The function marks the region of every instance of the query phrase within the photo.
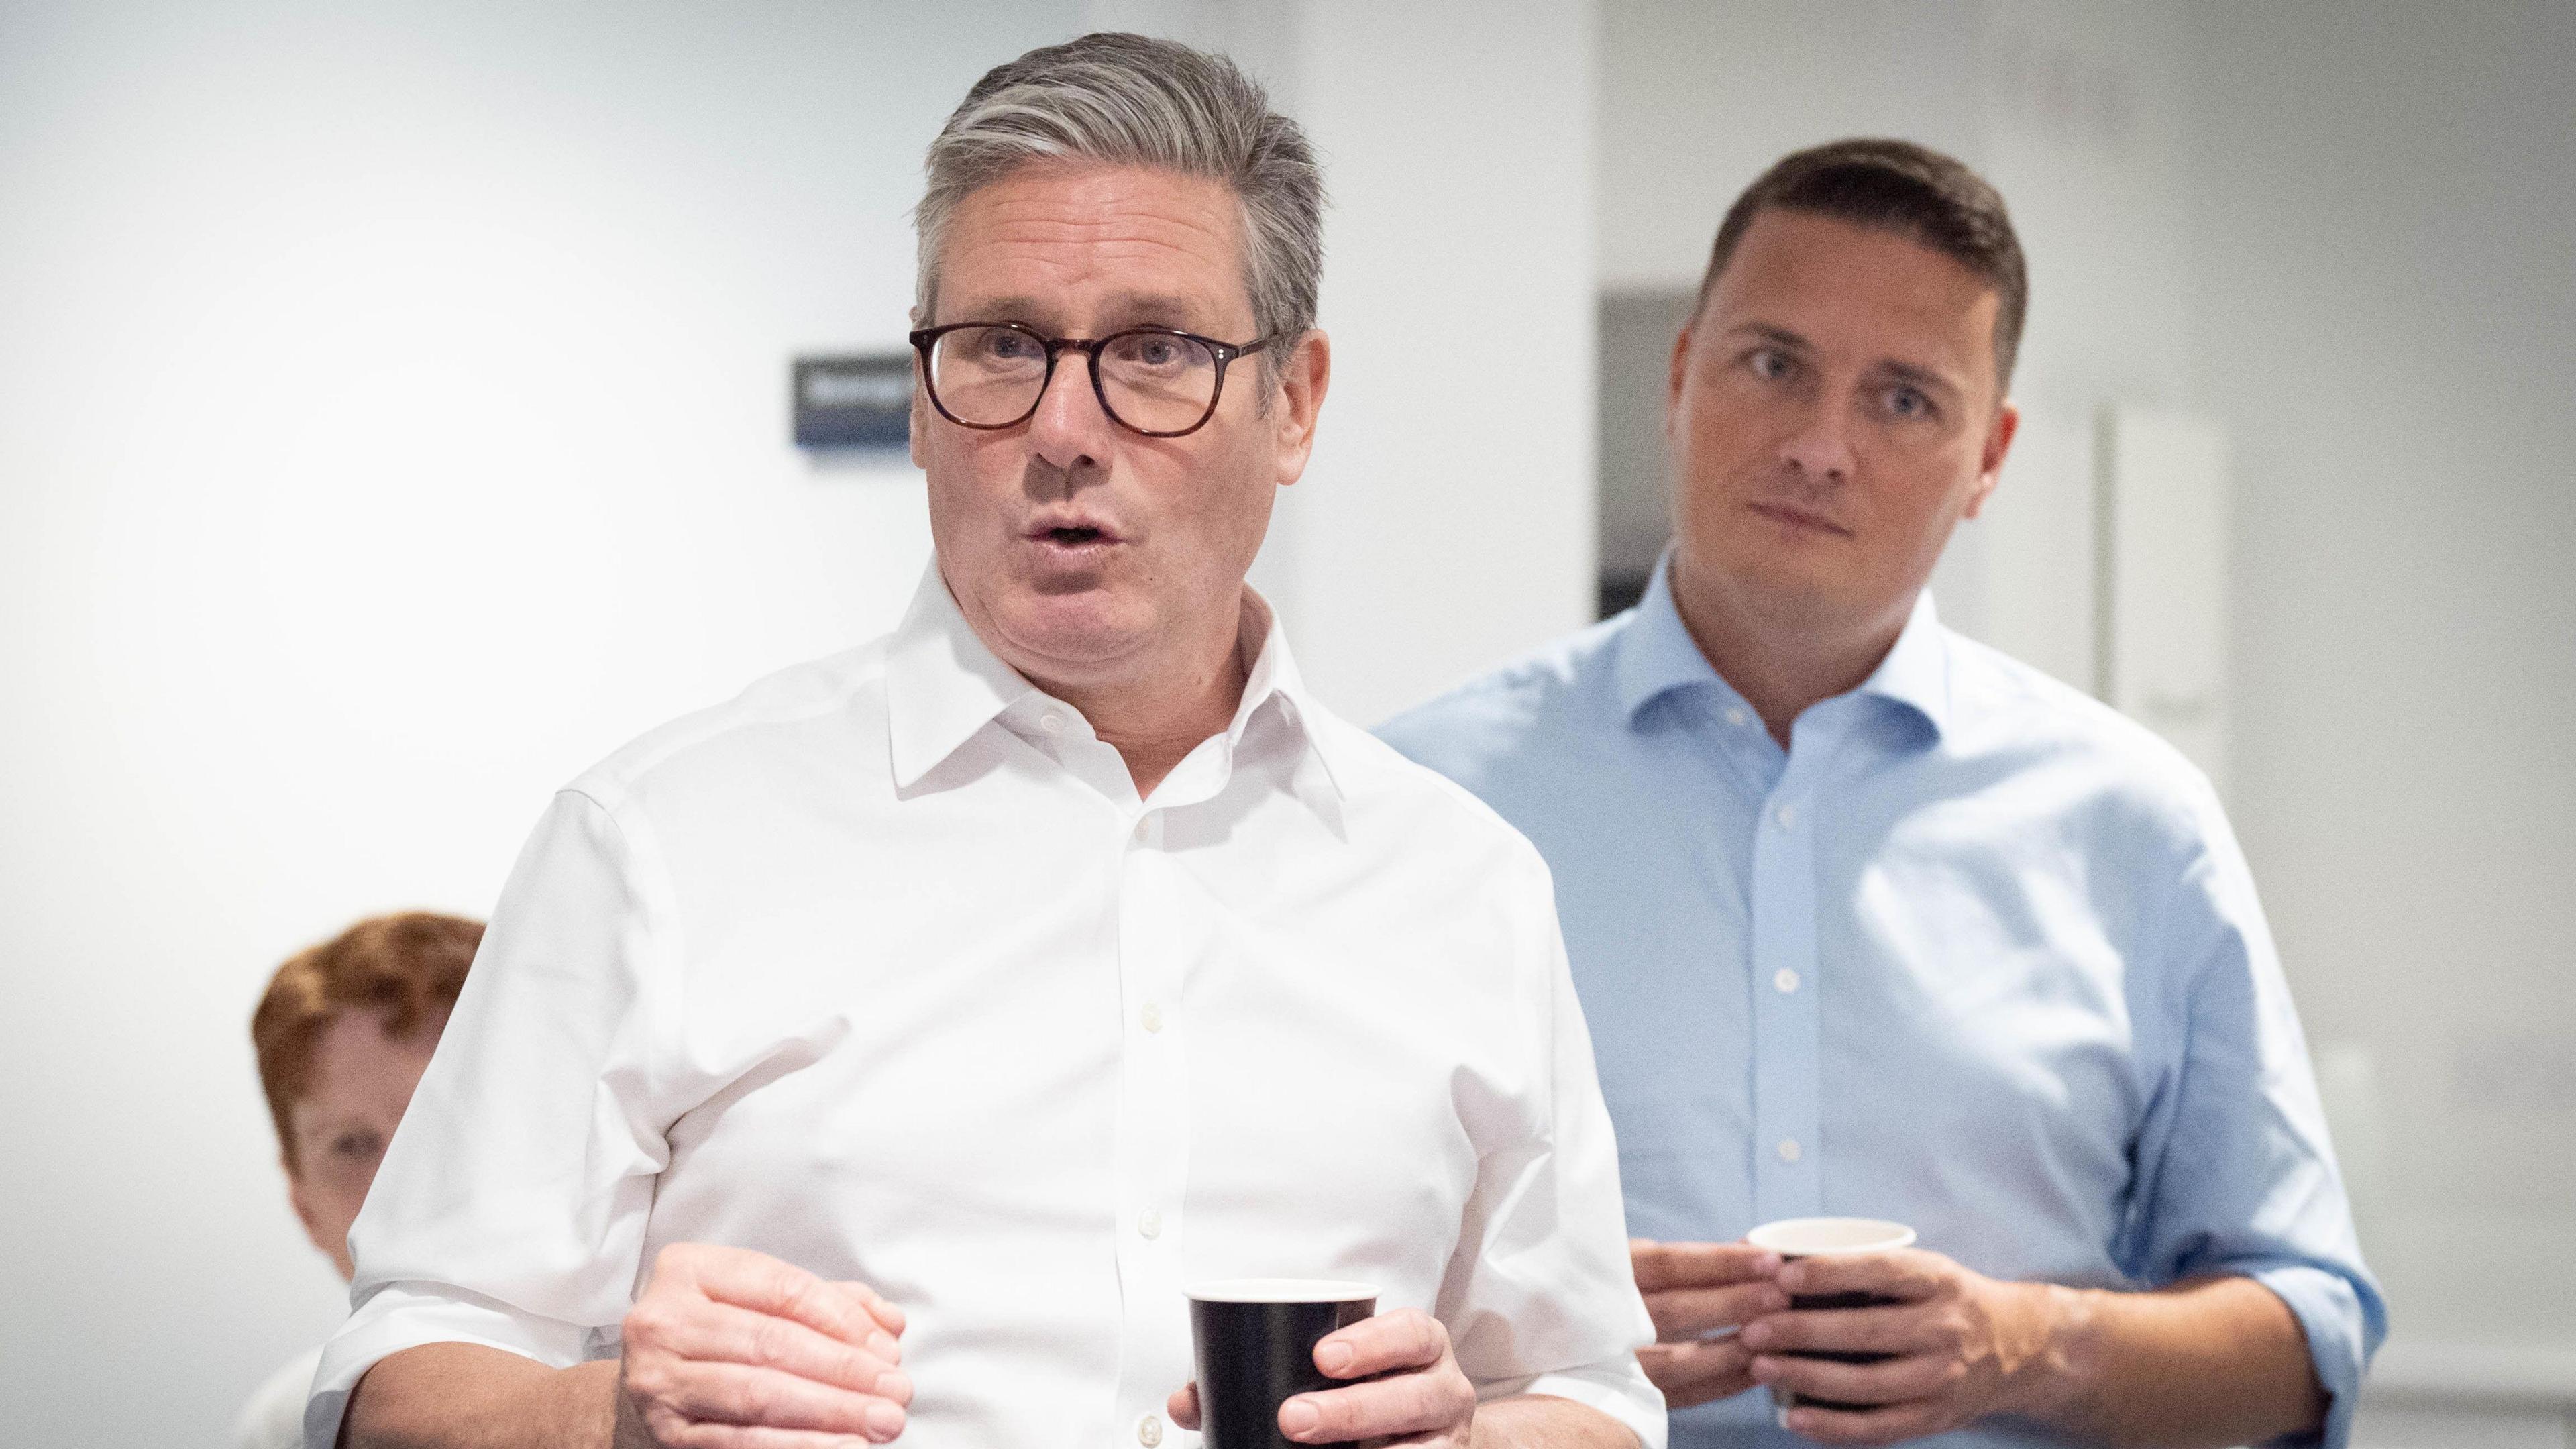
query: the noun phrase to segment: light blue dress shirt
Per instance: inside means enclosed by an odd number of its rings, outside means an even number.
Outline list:
[[[1863,686],[1806,710],[1785,752],[1695,647],[1659,568],[1639,607],[1390,722],[1382,736],[1475,792],[1534,841],[1553,870],[1564,932],[1617,1132],[1631,1234],[1666,1240],[1732,1240],[1767,1219],[1824,1214],[1894,1218],[1917,1227],[1921,1244],[1992,1277],[2108,1287],[2159,1286],[2193,1274],[2246,1273],[2274,1290],[2297,1315],[2333,1407],[2324,1443],[2343,1445],[2364,1365],[2385,1334],[2385,1304],[2360,1255],[2299,1026],[2245,862],[2206,779],[2160,739],[2087,696],[1940,626],[1926,594],[1888,656]],[[1796,1444],[1759,1391],[1673,1414],[1673,1449]],[[1964,1448],[2058,1442],[2029,1426],[1995,1422],[1926,1442]]]

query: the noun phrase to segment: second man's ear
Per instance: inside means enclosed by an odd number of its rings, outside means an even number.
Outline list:
[[[2000,403],[1981,456],[1979,472],[1961,516],[1972,519],[1978,517],[1984,504],[1999,484],[2001,471],[2018,428],[2019,414],[2016,406],[2008,399]]]

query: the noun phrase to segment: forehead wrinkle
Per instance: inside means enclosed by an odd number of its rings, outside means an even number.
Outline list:
[[[1124,195],[1097,199],[1043,194],[1001,194],[1017,192],[1005,182],[975,194],[976,198],[991,198],[983,209],[993,213],[982,221],[984,229],[1018,233],[1035,241],[1094,242],[1126,232],[1179,231],[1207,242],[1234,242],[1233,217],[1223,208],[1211,208],[1198,204],[1203,198],[1191,197],[1180,207],[1146,204]],[[965,212],[977,210],[971,197]]]
[[[1086,277],[1112,267],[1135,263],[1151,268],[1156,276],[1185,276],[1210,267],[1204,251],[1183,239],[1095,232],[1078,240],[1017,235],[990,235],[963,240],[962,251],[973,257]],[[1211,270],[1222,276],[1226,270],[1218,265]]]

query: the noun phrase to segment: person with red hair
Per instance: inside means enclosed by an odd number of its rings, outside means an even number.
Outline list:
[[[315,1247],[331,1260],[344,1282],[353,1275],[346,1235],[437,1043],[484,932],[480,921],[414,910],[370,918],[292,957],[277,970],[252,1016],[251,1031],[263,1090],[277,1131],[292,1206]],[[280,1449],[301,1443],[303,1410],[319,1355],[318,1345],[281,1367],[247,1402],[233,1434],[238,1449]]]

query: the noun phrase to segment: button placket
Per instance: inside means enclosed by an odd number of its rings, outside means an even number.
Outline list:
[[[1183,1209],[1189,1137],[1189,1100],[1179,1003],[1183,965],[1198,952],[1206,923],[1190,904],[1181,872],[1158,846],[1163,812],[1155,809],[1130,824],[1118,849],[1120,1088],[1115,1154],[1119,1225],[1114,1238],[1122,1307],[1116,1399],[1121,1415],[1149,1445],[1162,1434],[1158,1411],[1173,1383],[1187,1378],[1191,1354],[1183,1282]]]
[[[1817,992],[1801,988],[1814,976],[1817,947],[1815,830],[1792,796],[1813,775],[1801,759],[1784,772],[1766,800],[1753,843],[1750,939],[1753,979],[1769,987],[1752,992],[1754,1141],[1761,1144],[1751,1163],[1755,1220],[1814,1215],[1823,1211],[1818,1160],[1821,1044]],[[1799,746],[1815,755],[1819,741],[1804,739]]]

